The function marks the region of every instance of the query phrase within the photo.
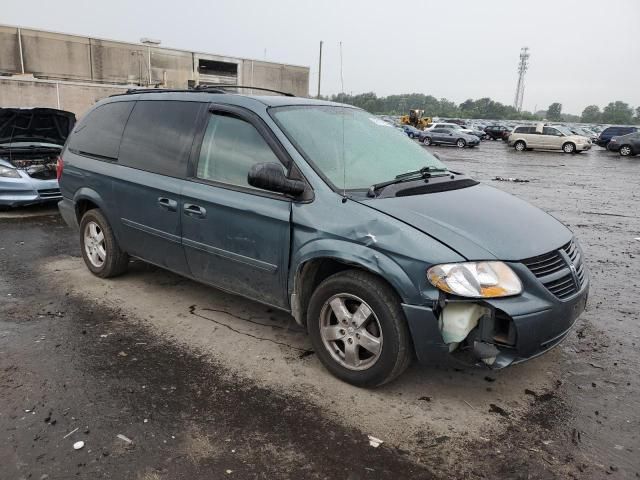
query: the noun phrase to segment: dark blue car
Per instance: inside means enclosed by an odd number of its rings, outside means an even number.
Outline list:
[[[204,90],[179,92],[135,92],[106,98],[86,114],[72,132],[60,159],[61,212],[68,224],[79,226],[80,251],[89,270],[102,279],[125,273],[131,256],[199,281],[287,311],[307,330],[318,358],[336,376],[355,385],[376,386],[400,375],[415,357],[426,365],[450,359],[499,368],[540,355],[563,340],[584,308],[590,283],[581,248],[571,231],[551,216],[524,201],[448,168],[420,145],[399,134],[396,129],[363,110],[341,104],[287,96],[249,96]]]

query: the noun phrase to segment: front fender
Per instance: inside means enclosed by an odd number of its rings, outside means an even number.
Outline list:
[[[396,261],[384,253],[368,246],[344,240],[326,238],[312,241],[301,247],[292,258],[288,283],[290,296],[293,292],[296,278],[305,263],[313,259],[327,258],[336,260],[362,268],[380,276],[390,283],[404,303],[415,304],[421,303],[420,288],[409,277]]]

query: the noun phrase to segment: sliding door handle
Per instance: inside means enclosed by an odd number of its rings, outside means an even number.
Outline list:
[[[199,218],[206,218],[206,208],[193,204],[185,203],[183,207],[183,212],[187,215]]]

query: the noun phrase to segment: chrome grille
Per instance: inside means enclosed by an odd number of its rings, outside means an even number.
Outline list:
[[[560,299],[566,299],[578,292],[585,282],[587,273],[583,262],[581,250],[577,244],[573,240],[560,248],[546,254],[527,259],[522,261],[550,292]]]

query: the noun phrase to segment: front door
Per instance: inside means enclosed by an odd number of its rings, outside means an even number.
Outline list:
[[[560,131],[552,127],[546,127],[546,125],[543,129],[543,134],[544,144],[545,144],[544,148],[549,149],[560,149],[562,145],[563,141],[563,137]]]
[[[267,162],[286,163],[280,150],[277,155],[270,144],[273,140],[267,127],[254,115],[239,108],[215,106],[210,114],[199,151],[192,166],[192,174],[182,190],[182,241],[190,270],[196,278],[229,291],[280,307],[287,307],[287,269],[289,261],[291,202],[286,196],[255,189],[247,184],[247,174],[253,164]]]

